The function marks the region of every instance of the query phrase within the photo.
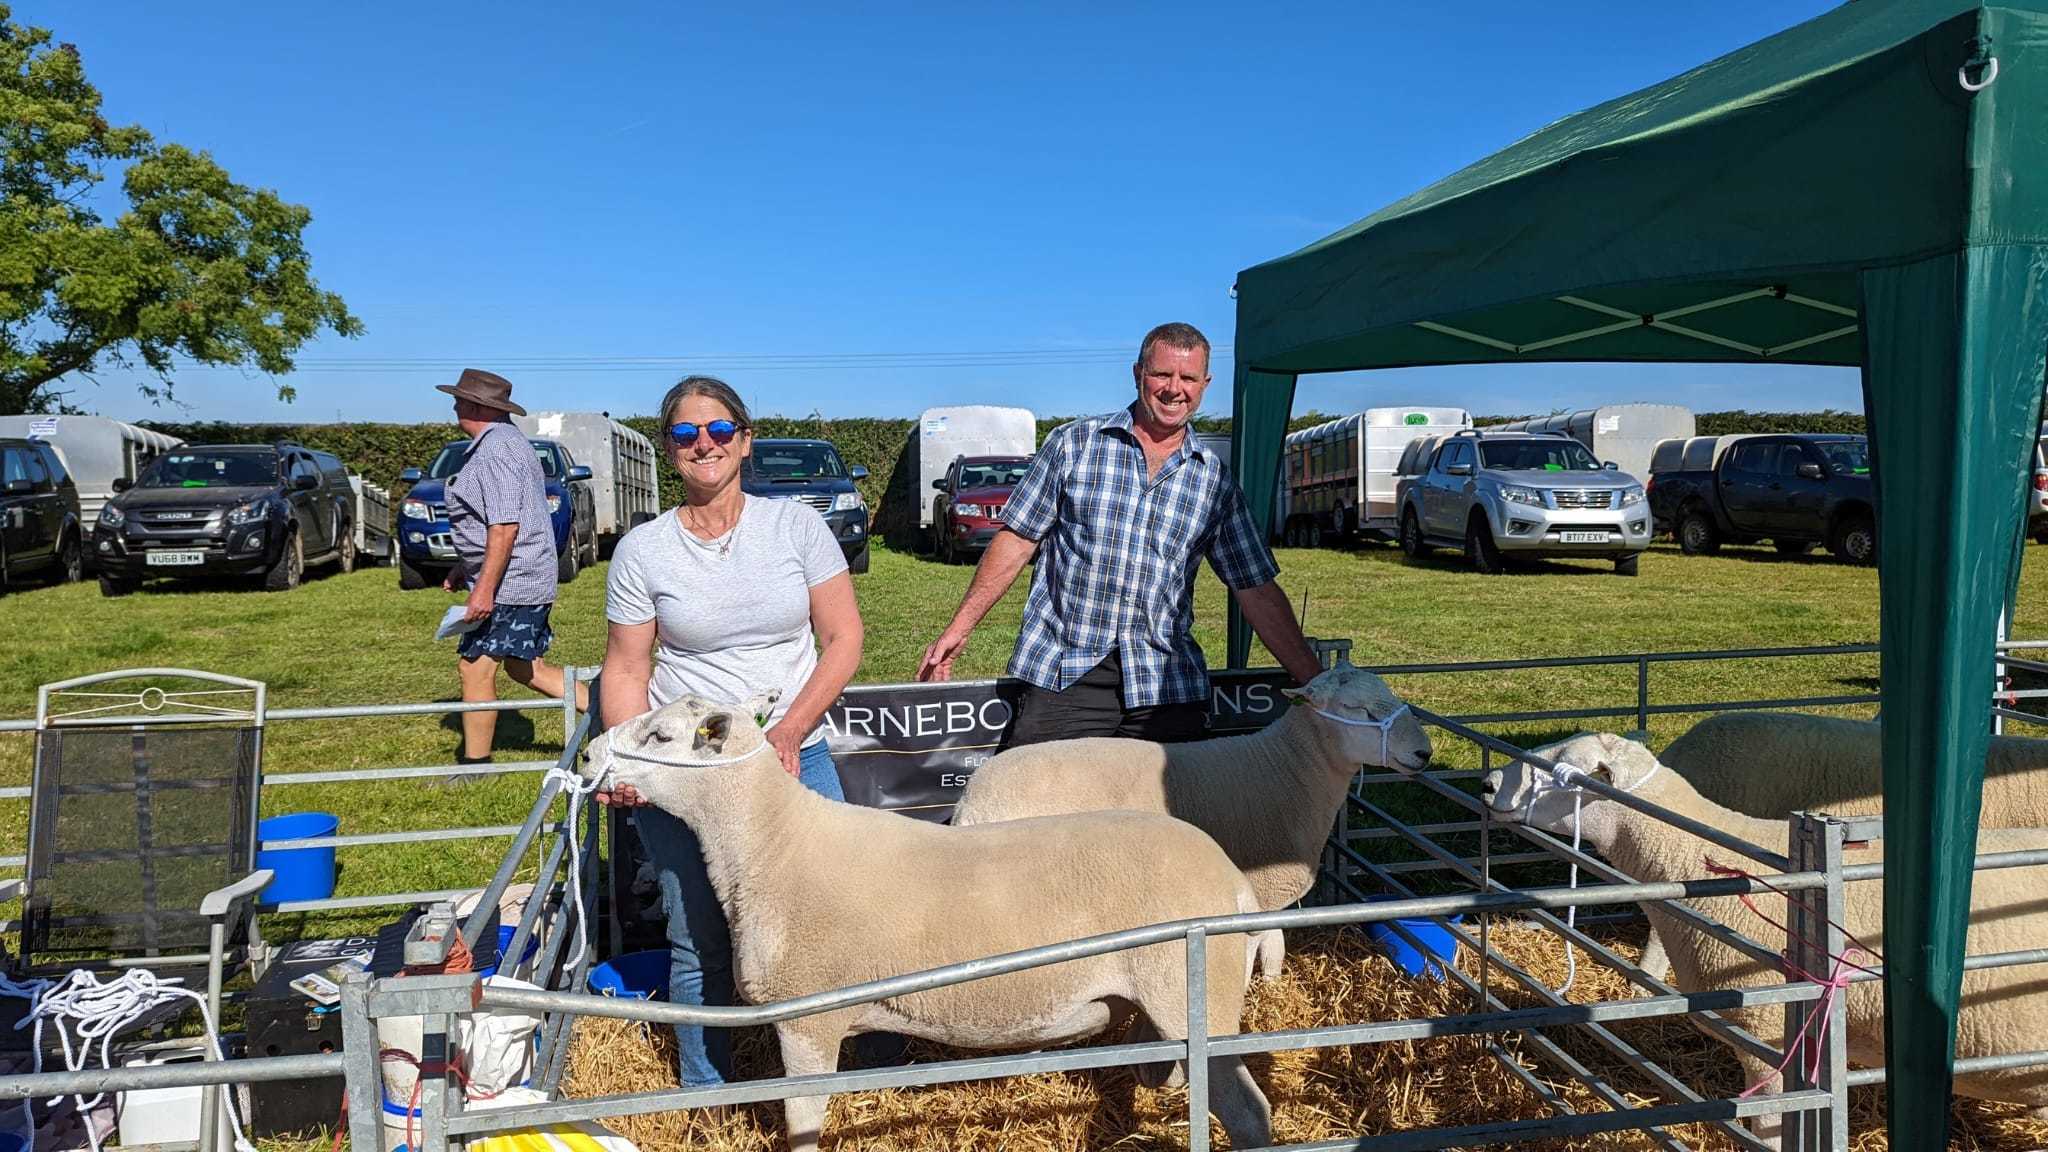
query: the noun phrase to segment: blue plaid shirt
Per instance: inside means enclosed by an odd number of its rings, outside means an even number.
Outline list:
[[[1248,515],[1246,501],[1225,460],[1203,450],[1191,434],[1149,479],[1143,449],[1132,432],[1133,412],[1128,409],[1063,425],[1051,433],[1003,512],[1004,525],[1041,546],[1009,674],[1048,691],[1062,691],[1115,651],[1121,652],[1124,707],[1131,708],[1206,700],[1208,681],[1203,654],[1193,638],[1193,584],[1204,557],[1230,589],[1252,588],[1275,579],[1279,569]]]

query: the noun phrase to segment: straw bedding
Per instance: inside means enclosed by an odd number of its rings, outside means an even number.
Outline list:
[[[1273,1105],[1276,1144],[1549,1115],[1549,1106],[1491,1055],[1493,1046],[1515,1057],[1578,1112],[1606,1110],[1592,1090],[1551,1065],[1514,1033],[1285,1053],[1250,1058],[1249,1063]],[[1185,1092],[1140,1089],[1128,1071],[1108,1070],[835,1096],[824,1139],[835,1152],[1081,1152],[1185,1148]],[[1474,1010],[1473,994],[1455,985],[1409,979],[1353,929],[1291,934],[1285,972],[1253,985],[1244,1030],[1269,1031],[1464,1013]],[[576,1029],[566,1093],[579,1099],[675,1086],[673,1040],[667,1029],[589,1018]],[[615,1119],[607,1125],[649,1151],[781,1152],[780,1104]],[[1744,1087],[1733,1055],[1679,1017],[1617,1026],[1614,1031],[1705,1096],[1731,1096]],[[2019,1108],[1957,1100],[1951,1148],[1992,1152],[2029,1152],[2048,1147],[2048,1124],[2030,1121]],[[1564,956],[1555,935],[1534,926],[1497,921],[1490,936],[1496,951],[1553,988],[1565,980]],[[1658,1102],[1653,1086],[1576,1028],[1547,1034],[1579,1060],[1610,1079],[1638,1107]],[[1864,1152],[1885,1148],[1882,1089],[1852,1093],[1852,1149]],[[781,1072],[771,1033],[764,1028],[736,1034],[735,1059],[744,1078],[769,1077]],[[1626,980],[1581,956],[1572,1001],[1587,1002],[1627,996]],[[1657,1147],[1644,1133],[1629,1132],[1518,1147],[1628,1149]],[[1694,1148],[1731,1149],[1736,1145],[1718,1130],[1690,1126],[1672,1130]],[[912,1041],[908,1058],[922,1062],[982,1056]],[[1495,969],[1488,984],[1513,1007],[1537,1003]],[[1211,1126],[1215,1147],[1227,1147],[1219,1124]],[[1476,977],[1477,964],[1465,955],[1460,966]],[[1617,939],[1616,950],[1631,953],[1635,945]]]

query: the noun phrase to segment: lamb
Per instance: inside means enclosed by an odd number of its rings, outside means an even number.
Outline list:
[[[589,787],[626,785],[701,831],[708,875],[730,922],[736,983],[743,1000],[774,1002],[959,962],[1145,925],[1255,911],[1257,901],[1243,876],[1211,839],[1193,826],[1156,814],[1111,811],[957,829],[827,800],[808,791],[785,772],[752,717],[769,711],[759,700],[734,708],[688,696],[594,738],[580,772]],[[979,1050],[1052,1045],[1098,1034],[1130,1009],[1156,1035],[1179,1040],[1186,1036],[1185,945],[1172,942],[1018,972],[775,1024],[785,1073],[793,1076],[831,1073],[846,1035],[883,1030]],[[1213,1109],[1237,1149],[1264,1146],[1270,1138],[1270,1106],[1239,1057],[1210,1058]],[[1219,935],[1208,940],[1207,1014],[1212,1033],[1229,1036],[1239,1030],[1251,964],[1249,941]],[[789,1147],[805,1152],[817,1148],[828,1097],[790,1099],[785,1106]]]
[[[1884,807],[1879,724],[1873,722],[1796,713],[1736,712],[1709,717],[1675,740],[1659,758],[1710,801],[1751,816],[1782,819],[1795,811],[1817,811],[1839,816],[1879,815]],[[2048,740],[2001,736],[1992,738],[1982,792],[1979,826],[1989,828],[2048,828]],[[1642,968],[1660,977],[1668,968],[1667,950],[1653,928],[1643,953]]]
[[[1087,738],[1012,748],[989,759],[970,779],[953,815],[956,827],[1031,817],[1114,809],[1163,813],[1190,822],[1212,836],[1249,879],[1263,911],[1285,908],[1302,898],[1313,884],[1323,848],[1359,765],[1417,770],[1428,764],[1433,750],[1423,726],[1378,675],[1342,662],[1287,695],[1297,705],[1258,733],[1167,746],[1133,739]],[[1269,976],[1277,971],[1261,958],[1261,969]]]
[[[1647,748],[1617,735],[1582,735],[1540,750],[1536,754],[1773,851],[1786,852],[1790,832],[1782,821],[1749,817],[1708,801],[1681,775],[1663,770]],[[2036,970],[2020,967],[1966,972],[1955,1054],[1960,1058],[2048,1047],[2048,988]],[[1580,789],[1579,827],[1584,842],[1645,884],[1699,878],[1708,855],[1726,855],[1684,832],[1614,801]],[[1972,955],[2032,948],[2048,937],[2048,909],[2038,898],[2048,881],[2048,866],[1980,872],[1975,878],[1968,948]],[[1688,992],[1776,983],[1782,978],[1775,970],[1652,906],[1652,922],[1671,948],[1676,986]],[[1490,809],[1502,819],[1569,835],[1574,818],[1574,790],[1547,771],[1516,762],[1488,777]],[[1845,1004],[1849,1059],[1867,1067],[1885,1063],[1882,984],[1874,981],[1851,985]],[[1957,1076],[1954,1091],[1965,1096],[2030,1105],[2038,1118],[2048,1119],[2048,1067]],[[1846,886],[1844,927],[1869,947],[1883,952],[1883,891],[1876,883]],[[1688,905],[1756,941],[1777,946],[1786,936],[1734,897],[1689,900]],[[2007,829],[1980,832],[1980,853],[2048,849],[2048,829]],[[1751,1032],[1772,1042],[1783,1035],[1783,1008],[1769,1006],[1725,1013]],[[1779,1080],[1766,1062],[1737,1050],[1750,1083],[1770,1078],[1773,1092]],[[1881,861],[1881,845],[1846,850],[1846,863]],[[1752,898],[1783,922],[1780,897]]]

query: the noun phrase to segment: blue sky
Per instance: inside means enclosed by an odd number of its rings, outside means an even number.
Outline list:
[[[236,176],[311,207],[315,271],[368,325],[361,339],[323,338],[302,350],[296,403],[279,403],[267,377],[234,369],[181,370],[176,393],[195,418],[315,420],[444,418],[442,384],[465,362],[504,371],[527,406],[644,411],[686,369],[726,376],[761,414],[905,415],[937,403],[1020,402],[1048,415],[1104,410],[1124,401],[1136,339],[1154,322],[1188,319],[1225,344],[1234,324],[1228,289],[1236,270],[1294,249],[1575,110],[1660,80],[1826,9],[1817,0],[1446,4],[665,5],[147,3],[16,0],[14,16],[78,45],[111,117],[211,152]],[[1852,371],[1782,367],[1563,365],[1436,369],[1304,379],[1296,408],[1337,412],[1380,403],[1446,403],[1493,414],[1648,399],[1711,408],[1861,408]],[[88,409],[130,418],[159,416],[112,370],[70,397]],[[1219,361],[1206,409],[1229,411],[1228,364]]]

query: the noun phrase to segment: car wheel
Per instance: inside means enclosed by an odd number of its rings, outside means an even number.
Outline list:
[[[103,573],[97,579],[102,596],[107,598],[118,597],[127,595],[135,589],[135,582],[110,576]]]
[[[1794,540],[1773,540],[1773,547],[1779,554],[1789,556],[1804,556],[1811,550],[1812,546],[1811,542]]]
[[[849,562],[849,572],[856,575],[868,573],[870,564],[870,557],[871,545],[863,544],[861,548]]]
[[[421,569],[405,558],[402,552],[396,552],[396,547],[394,543],[395,561],[399,574],[399,585],[402,590],[417,590],[425,587],[429,584],[426,575]]]
[[[1843,518],[1837,527],[1830,549],[1839,559],[1858,565],[1867,565],[1876,561],[1876,545],[1874,521],[1866,514],[1855,514]]]
[[[1633,577],[1638,576],[1640,554],[1634,554],[1618,559],[1615,563],[1615,571],[1618,576]]]
[[[1482,574],[1497,575],[1504,571],[1505,564],[1492,536],[1490,528],[1483,515],[1474,515],[1468,525],[1465,544],[1467,557],[1474,570]]]
[[[1717,551],[1720,543],[1717,531],[1713,523],[1704,512],[1698,509],[1690,509],[1681,515],[1675,534],[1683,555],[1711,555]]]
[[[337,571],[342,574],[353,573],[357,562],[357,549],[352,527],[341,538],[338,551]]]
[[[304,570],[303,538],[297,528],[288,526],[286,540],[279,557],[264,575],[264,588],[269,591],[286,591],[296,588],[302,582]]]
[[[60,546],[58,570],[58,580],[63,583],[75,583],[81,581],[84,574],[83,551],[80,539],[76,533],[67,535]]]
[[[572,544],[558,556],[558,583],[565,584],[572,582],[580,571],[578,549]]]
[[[2034,535],[2035,542],[2048,546],[2048,528],[2039,529]]]
[[[1401,522],[1399,536],[1400,546],[1404,554],[1412,560],[1420,560],[1426,558],[1431,551],[1420,530],[1417,516],[1412,508],[1404,511]]]

